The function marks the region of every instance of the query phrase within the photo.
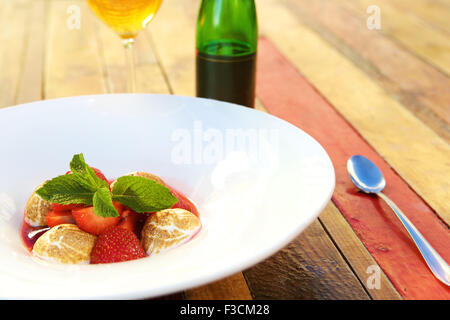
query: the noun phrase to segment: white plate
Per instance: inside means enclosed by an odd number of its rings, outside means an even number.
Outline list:
[[[134,95],[121,94],[76,97],[37,102],[0,110],[0,298],[39,299],[75,299],[144,298],[164,295],[211,282],[248,268],[273,254],[286,245],[313,221],[327,204],[333,192],[335,179],[332,163],[323,148],[310,136],[285,121],[261,112],[235,105],[211,100],[177,96],[140,94]],[[192,240],[184,245],[165,253],[134,261],[104,265],[62,265],[45,262],[31,256],[22,244],[19,231],[26,202],[33,189],[44,180],[66,172],[72,155],[81,151],[89,164],[102,170],[107,177],[112,178],[137,170],[151,172],[160,176],[168,183],[192,199],[198,207],[203,225],[201,232]]]

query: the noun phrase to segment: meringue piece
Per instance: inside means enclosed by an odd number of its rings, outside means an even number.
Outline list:
[[[144,249],[148,255],[155,253],[160,253],[176,247],[190,240],[201,228],[201,223],[199,218],[195,215],[187,210],[177,208],[175,209],[167,209],[151,214],[147,219],[141,233],[141,242]]]
[[[30,225],[34,227],[45,226],[47,225],[46,218],[47,213],[52,210],[52,204],[42,199],[36,192],[39,188],[43,186],[44,182],[36,188],[33,192],[27,202],[25,212],[25,221]]]
[[[60,224],[45,232],[36,242],[33,247],[32,253],[42,259],[67,264],[89,264],[91,252],[95,244],[97,237],[81,230],[75,224]]]

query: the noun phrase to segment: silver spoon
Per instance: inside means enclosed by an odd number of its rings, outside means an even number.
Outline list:
[[[415,243],[426,262],[436,278],[448,286],[450,286],[450,267],[444,260],[432,247],[410,221],[394,203],[385,195],[381,192],[384,188],[386,184],[384,177],[378,167],[368,159],[359,155],[354,155],[347,161],[347,169],[353,183],[363,192],[376,194],[386,202],[391,208],[402,223]]]

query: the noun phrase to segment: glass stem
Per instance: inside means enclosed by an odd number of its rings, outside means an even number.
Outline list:
[[[123,42],[125,50],[128,69],[127,76],[128,80],[127,81],[127,89],[129,93],[135,93],[136,91],[136,71],[135,66],[134,45],[134,38],[124,39]]]

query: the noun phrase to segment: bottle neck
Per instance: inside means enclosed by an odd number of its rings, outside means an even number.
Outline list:
[[[255,53],[257,48],[257,42],[258,32],[255,2],[254,0],[202,0],[198,16],[196,46],[198,51],[204,54],[218,56],[236,57]]]

